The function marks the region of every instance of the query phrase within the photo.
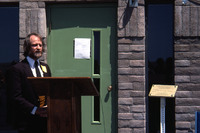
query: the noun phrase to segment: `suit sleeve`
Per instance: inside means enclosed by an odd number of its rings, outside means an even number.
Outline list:
[[[25,91],[30,91],[23,88],[29,87],[28,86],[26,77],[21,70],[16,67],[12,67],[8,72],[7,74],[8,78],[8,88],[9,98],[12,102],[14,104],[15,108],[20,110],[26,113],[30,113],[34,107],[35,105],[26,98],[30,96],[25,94],[29,94]]]

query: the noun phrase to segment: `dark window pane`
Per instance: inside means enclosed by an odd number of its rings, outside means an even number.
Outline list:
[[[94,31],[94,74],[100,74],[100,32],[98,31]]]
[[[100,121],[100,96],[94,96],[94,121]],[[93,80],[96,87],[99,92],[100,84],[100,79],[95,79]]]

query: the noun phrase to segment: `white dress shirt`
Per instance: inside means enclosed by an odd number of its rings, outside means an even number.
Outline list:
[[[34,77],[38,77],[36,75],[35,64],[34,66],[35,61],[36,60],[34,60],[28,56],[26,57],[29,64]],[[44,74],[41,69],[41,67],[39,67],[40,65],[39,59],[38,61],[37,59],[38,63],[38,67],[42,78],[43,77],[44,77],[43,73]],[[34,115],[37,109],[37,108],[35,105],[33,109],[31,112],[31,114],[33,114]]]
[[[35,64],[34,66],[35,61],[36,60],[34,60],[28,56],[27,55],[27,60],[29,63],[31,69],[34,77],[38,77],[36,75]],[[44,77],[43,73],[41,69],[41,67],[39,67],[40,65],[39,59],[38,61],[37,59],[38,63],[38,67],[42,78],[43,77]]]

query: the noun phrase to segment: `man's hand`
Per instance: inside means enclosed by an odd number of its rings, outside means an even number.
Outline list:
[[[47,108],[37,108],[36,112],[34,113],[37,115],[41,117],[47,117]]]

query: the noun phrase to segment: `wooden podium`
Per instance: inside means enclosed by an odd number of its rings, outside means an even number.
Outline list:
[[[96,88],[91,80],[91,78],[87,77],[28,77],[28,78],[31,82],[39,95],[45,95],[47,96],[48,116],[47,123],[47,127],[48,133],[81,133],[81,96],[98,96],[99,94]]]

